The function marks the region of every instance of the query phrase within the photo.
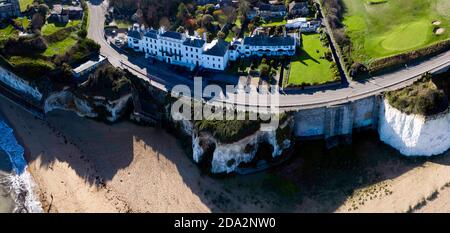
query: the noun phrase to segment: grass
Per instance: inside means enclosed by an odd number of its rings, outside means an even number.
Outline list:
[[[0,40],[4,40],[8,39],[11,35],[13,35],[15,31],[16,31],[12,25],[9,25],[5,27],[0,29]]]
[[[361,0],[343,0],[346,10],[343,22],[346,27],[347,33],[351,39],[352,43],[351,54],[353,60],[367,64],[372,60],[402,53],[425,47],[435,42],[444,40],[450,37],[450,1],[446,0],[369,0],[365,1]],[[433,30],[437,27],[445,29],[445,32],[441,35],[435,35]],[[431,24],[435,21],[439,21],[442,23],[438,26]]]
[[[9,37],[17,32],[19,32],[11,25],[9,24],[2,28],[0,28],[0,40],[7,40]],[[30,23],[30,21],[28,18],[24,17],[22,18],[13,19],[17,22],[22,25],[23,28],[27,28]]]
[[[298,56],[293,57],[291,64],[288,85],[302,85],[307,84],[311,85],[320,84],[326,83],[334,80],[334,76],[332,71],[330,68],[332,62],[325,59],[319,58],[322,57],[327,48],[323,47],[321,43],[319,34],[303,34],[302,47]]]
[[[285,25],[287,22],[286,20],[282,19],[275,19],[269,22],[266,22],[260,25],[263,27],[266,27],[281,26]]]
[[[232,42],[232,41],[234,37],[234,32],[230,30],[226,38],[225,39],[226,42]]]
[[[49,57],[51,57],[55,55],[62,54],[66,52],[77,43],[77,39],[73,36],[70,36],[65,39],[61,41],[56,42],[49,45],[47,49],[44,51],[43,55]]]
[[[114,21],[118,28],[123,28],[127,29],[128,27],[132,26],[132,23],[127,21],[121,20],[114,20]]]
[[[17,22],[20,24],[21,24],[24,29],[28,28],[29,24],[30,24],[30,20],[26,17],[21,17],[23,18],[17,18],[13,20]]]
[[[43,35],[50,35],[62,29],[69,27],[77,26],[82,22],[79,20],[73,20],[66,24],[63,24],[47,23],[42,27],[41,31]]]
[[[32,4],[34,0],[19,0],[20,10],[22,12],[26,10],[28,6]]]

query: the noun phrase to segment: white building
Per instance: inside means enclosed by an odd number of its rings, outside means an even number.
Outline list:
[[[308,21],[307,18],[294,18],[296,19],[288,20],[286,24],[286,26],[285,24],[286,29],[300,29],[301,32],[317,32],[321,25],[321,21],[319,20],[314,20]]]
[[[296,47],[298,43],[296,38],[289,36],[259,36],[245,37],[244,39],[234,40],[230,47],[230,43],[217,39],[208,44],[205,38],[201,38],[197,36],[191,36],[186,33],[180,33],[171,31],[147,29],[134,25],[128,32],[128,47],[136,51],[144,52],[146,57],[150,57],[171,64],[183,66],[187,67],[192,70],[198,67],[215,70],[225,70],[230,59],[235,62],[239,57],[258,56],[281,56],[286,55],[291,56],[295,55]]]
[[[188,67],[192,70],[196,67],[201,67],[216,70],[224,70],[228,63],[228,51],[229,43],[222,40],[215,40],[210,43],[206,43],[206,40],[196,36],[191,36],[186,33],[181,33],[169,31],[165,31],[164,29],[157,30],[141,28],[137,25],[135,25],[128,31],[128,46],[136,51],[144,52],[146,57],[154,58],[167,63]]]
[[[296,52],[296,48],[298,44],[298,40],[291,36],[272,36],[257,35],[250,37],[246,37],[243,39],[233,41],[230,47],[230,60],[235,60],[240,57],[259,56],[293,56]]]

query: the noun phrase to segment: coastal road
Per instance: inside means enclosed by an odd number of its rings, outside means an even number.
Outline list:
[[[407,86],[411,84],[419,78],[423,73],[435,71],[450,66],[450,51],[445,52],[416,64],[359,82],[351,81],[347,86],[333,89],[316,91],[303,91],[299,93],[284,94],[280,93],[270,94],[261,94],[256,91],[252,91],[249,93],[242,91],[232,92],[228,92],[213,99],[218,103],[222,103],[233,104],[239,106],[252,108],[265,107],[279,108],[283,110],[290,110],[319,107],[333,105],[342,104],[349,101],[353,101],[390,90],[393,90]],[[178,84],[183,84],[193,88],[193,83],[192,79],[178,75],[163,67],[163,65],[152,65],[144,59],[134,58],[124,54],[111,47],[104,37],[104,30],[105,12],[107,8],[107,2],[102,2],[99,0],[89,2],[90,18],[88,37],[94,40],[101,45],[101,54],[106,55],[113,66],[126,68],[141,78],[149,81],[152,85],[165,91],[170,91],[172,87]]]

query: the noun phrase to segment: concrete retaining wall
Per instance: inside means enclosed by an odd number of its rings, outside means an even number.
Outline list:
[[[380,96],[372,96],[366,98],[340,105],[330,106],[319,108],[301,110],[295,113],[294,135],[300,139],[313,139],[322,138],[327,139],[342,136],[351,135],[354,130],[369,128],[377,128],[379,107],[381,102]]]

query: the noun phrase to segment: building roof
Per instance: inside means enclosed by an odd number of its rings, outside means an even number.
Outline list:
[[[194,38],[187,38],[183,43],[183,45],[193,47],[202,48],[205,43],[206,42],[202,39]]]
[[[272,37],[257,35],[258,36],[246,37],[244,39],[243,45],[258,46],[290,46],[295,45],[295,39],[289,36],[274,36]]]
[[[71,11],[83,11],[83,9],[79,6],[68,6],[63,8],[66,10]]]
[[[292,2],[289,5],[289,11],[294,10],[302,9],[306,7],[306,8],[308,7],[308,3],[306,2],[294,2],[296,1]]]
[[[287,24],[300,23],[305,23],[307,22],[307,18],[301,17],[300,18],[290,19],[292,20],[287,20]]]
[[[142,34],[137,30],[129,30],[128,32],[128,36],[136,39],[142,39]]]
[[[73,71],[75,74],[79,74],[92,67],[97,65],[98,64],[102,62],[107,58],[98,54],[98,57],[91,58],[91,59],[84,63],[73,69]]]
[[[286,9],[285,5],[282,4],[278,5],[274,5],[261,3],[259,6],[259,10],[262,11],[266,11],[279,12],[286,11]]]
[[[61,14],[63,9],[63,6],[60,4],[55,4],[52,9],[51,12],[55,14]]]
[[[150,30],[143,35],[146,37],[148,37],[153,39],[157,39],[157,36],[158,32],[156,30],[152,29]]]
[[[214,44],[209,49],[204,52],[205,55],[215,56],[219,56],[223,57],[226,53],[229,47],[229,43],[221,39],[218,39],[214,41],[210,44]]]
[[[177,32],[169,31],[165,31],[167,32],[164,32],[161,36],[170,38],[180,40],[182,39],[182,34]]]

